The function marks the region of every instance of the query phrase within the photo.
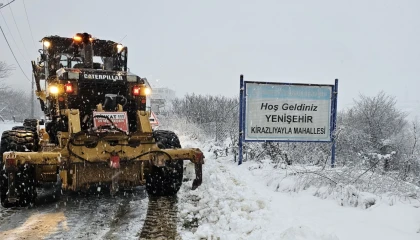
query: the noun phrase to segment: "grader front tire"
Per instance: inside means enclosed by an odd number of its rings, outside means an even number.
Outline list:
[[[180,188],[182,184],[183,172],[183,159],[178,161],[167,161],[165,167],[160,167],[152,166],[150,172],[146,177],[146,189],[148,194],[152,196],[171,196],[176,195]]]
[[[149,195],[154,196],[171,196],[176,195],[180,188],[182,184],[183,174],[183,160],[176,161],[166,161],[165,165],[164,167],[150,166],[149,171],[146,175],[146,190]],[[178,136],[174,132],[162,130],[157,130],[153,132],[155,140],[160,148],[164,149],[181,148],[180,142]]]

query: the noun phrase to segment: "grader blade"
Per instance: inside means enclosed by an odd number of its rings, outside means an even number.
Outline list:
[[[192,188],[192,190],[194,190],[199,187],[202,183],[202,163],[195,163],[195,173],[196,177],[193,181]]]

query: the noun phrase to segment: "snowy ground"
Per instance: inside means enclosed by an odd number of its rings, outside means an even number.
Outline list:
[[[182,189],[178,195],[180,199],[179,208],[180,229],[183,239],[287,239],[293,240],[328,239],[352,240],[357,239],[406,239],[420,239],[420,204],[418,200],[401,202],[397,200],[391,203],[388,199],[377,198],[376,204],[366,209],[363,205],[357,207],[343,206],[335,199],[324,199],[314,196],[314,191],[310,189],[300,192],[286,191],[293,182],[289,179],[273,183],[273,175],[278,174],[279,170],[274,171],[271,166],[258,165],[254,163],[248,163],[238,166],[233,162],[233,157],[215,158],[212,153],[206,153],[206,163],[204,169],[203,185],[195,191],[189,191],[190,183],[184,184]],[[187,137],[180,139],[184,146],[192,146],[195,142],[188,142]],[[209,148],[211,142],[200,147],[204,149]]]
[[[214,146],[212,141],[200,141],[181,135],[182,147],[199,147],[205,152],[206,162],[203,168],[203,184],[197,190],[191,191],[193,174],[191,165],[187,166],[187,172],[184,173],[185,181],[176,200],[147,198],[143,188],[139,188],[131,195],[121,195],[114,197],[104,195],[87,197],[79,196],[66,196],[59,201],[53,200],[47,194],[41,201],[41,205],[28,209],[4,209],[0,207],[0,239],[70,239],[74,238],[85,239],[137,239],[142,236],[146,227],[157,232],[160,228],[153,229],[154,225],[173,221],[172,214],[176,219],[176,229],[168,229],[176,233],[176,239],[246,239],[315,240],[393,239],[416,240],[420,239],[420,204],[418,200],[405,201],[393,200],[367,194],[364,199],[375,198],[375,204],[367,208],[361,204],[357,207],[341,205],[337,198],[329,198],[323,199],[313,195],[316,191],[312,189],[297,192],[289,190],[295,183],[293,178],[282,179],[282,170],[275,170],[268,164],[257,164],[249,161],[238,167],[233,161],[233,157],[216,158],[210,149]],[[11,128],[14,124],[0,124],[0,131]],[[155,209],[170,208],[165,210],[170,214],[162,214]],[[157,218],[163,218],[163,222],[155,221]]]

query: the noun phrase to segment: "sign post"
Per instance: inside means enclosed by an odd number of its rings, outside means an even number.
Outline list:
[[[244,86],[243,75],[240,75],[240,88],[239,113],[239,154],[238,165],[240,165],[242,164],[243,156],[243,119],[244,95]]]
[[[335,156],[336,138],[335,133],[336,127],[337,109],[338,90],[338,79],[335,79],[334,92],[334,103],[332,113],[332,128],[331,126],[332,132],[332,142],[331,155],[332,153],[331,160],[331,167],[334,168],[335,166]]]
[[[332,152],[331,165],[334,166],[335,156],[335,147],[334,134],[336,118],[338,79],[335,80],[335,85],[310,84],[267,82],[244,81],[241,74],[240,83],[239,145],[239,164],[242,164],[243,154],[243,142],[332,142]]]

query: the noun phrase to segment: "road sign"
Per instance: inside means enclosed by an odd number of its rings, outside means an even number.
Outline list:
[[[254,141],[322,141],[327,142],[331,141],[331,136],[330,132],[331,124],[332,105],[334,100],[333,95],[333,85],[293,84],[257,82],[245,82],[245,92],[244,133],[244,139]]]
[[[154,112],[152,111],[151,110],[151,115],[149,119],[150,123],[152,127],[155,127],[159,126],[159,122]]]
[[[335,85],[268,82],[244,81],[242,74],[240,80],[239,131],[239,160],[238,165],[242,164],[244,142],[331,142],[331,166],[334,167],[335,163],[335,141],[334,132],[336,128],[338,79],[335,79]]]

